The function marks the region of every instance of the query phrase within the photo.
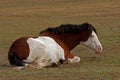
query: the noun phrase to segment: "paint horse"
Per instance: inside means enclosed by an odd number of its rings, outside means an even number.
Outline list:
[[[9,50],[8,54],[8,58],[11,65],[24,68],[24,67],[37,68],[39,69],[50,66],[56,66],[63,62],[64,60],[68,60],[69,63],[75,63],[80,61],[80,58],[77,56],[75,56],[69,52],[79,44],[81,43],[88,47],[89,48],[93,50],[97,53],[103,52],[102,51],[103,49],[101,44],[99,40],[98,39],[96,30],[91,24],[87,23],[82,23],[84,24],[76,25],[71,24],[61,25],[57,27],[51,28],[51,27],[44,30],[39,33],[39,37],[24,37],[20,38],[15,41],[14,41]]]

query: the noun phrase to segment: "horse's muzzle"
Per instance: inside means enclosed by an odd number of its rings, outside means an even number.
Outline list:
[[[102,46],[100,45],[98,45],[96,49],[96,53],[101,53],[103,50]]]

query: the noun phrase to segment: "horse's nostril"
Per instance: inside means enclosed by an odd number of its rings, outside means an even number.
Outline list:
[[[102,52],[102,46],[98,45],[97,48],[97,52]]]
[[[99,47],[99,50],[101,50],[101,47]]]

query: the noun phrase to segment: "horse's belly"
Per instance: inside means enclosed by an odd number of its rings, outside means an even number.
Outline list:
[[[48,61],[55,62],[55,63],[59,61],[59,59],[64,59],[64,51],[54,40],[49,37],[39,37],[37,38],[31,38],[27,40],[28,46],[29,44],[30,52],[28,58],[25,60],[23,61],[30,63],[34,62],[36,59],[39,59],[41,63],[44,59],[45,62],[45,60]]]

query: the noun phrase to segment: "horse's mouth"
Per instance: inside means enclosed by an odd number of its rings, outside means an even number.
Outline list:
[[[98,46],[100,47],[98,47],[95,49],[95,53],[101,53],[103,51],[102,47]]]

